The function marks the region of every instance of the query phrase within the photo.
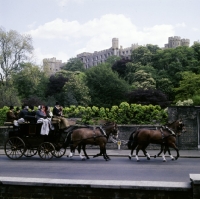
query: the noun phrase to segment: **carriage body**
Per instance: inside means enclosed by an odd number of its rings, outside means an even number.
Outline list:
[[[9,132],[7,141],[5,142],[4,149],[5,153],[9,158],[14,160],[17,159],[21,158],[22,156],[31,157],[37,154],[43,159],[47,160],[52,158],[53,157],[58,157],[56,158],[62,157],[65,153],[66,149],[62,147],[65,138],[61,139],[63,134],[59,131],[58,124],[54,122],[55,129],[50,131],[48,135],[41,135],[41,129],[43,124],[41,123],[23,123],[18,126],[13,126],[13,130]]]

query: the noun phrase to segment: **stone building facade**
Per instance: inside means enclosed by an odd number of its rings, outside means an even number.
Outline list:
[[[121,45],[119,48],[119,39],[117,38],[113,38],[112,40],[112,44],[111,48],[100,51],[95,51],[94,53],[84,52],[82,53],[77,55],[77,59],[78,58],[83,62],[86,69],[90,68],[91,67],[96,66],[99,64],[104,63],[107,59],[109,57],[114,55],[116,56],[120,56],[125,58],[130,59],[132,50],[133,50],[139,47],[139,45],[137,44],[132,44],[131,47],[125,48],[124,49]]]
[[[77,59],[78,58],[83,62],[86,69],[90,68],[99,64],[104,63],[107,59],[109,57],[115,55],[115,56],[119,56],[123,58],[129,59],[131,58],[131,54],[133,50],[138,48],[139,47],[138,43],[132,44],[130,47],[124,48],[121,45],[119,48],[119,39],[117,38],[113,38],[112,41],[112,46],[108,49],[103,50],[99,51],[95,51],[92,53],[88,52],[84,52],[77,55]],[[62,60],[58,60],[57,61],[55,57],[51,58],[47,58],[43,59],[43,66],[44,70],[49,76],[58,72],[65,63],[62,63]],[[183,39],[182,40],[180,36],[173,36],[175,37],[170,37],[168,38],[168,42],[169,43],[165,44],[164,49],[171,48],[175,48],[179,46],[189,46],[190,44],[190,40],[188,39]]]
[[[179,36],[175,36],[173,37],[169,37],[168,39],[168,43],[164,45],[166,46],[164,47],[165,49],[170,48],[175,48],[179,46],[188,46],[188,48],[190,44],[190,40],[188,39],[181,39],[181,37]]]
[[[67,63],[62,63],[62,60],[56,60],[56,58],[54,57],[52,58],[47,58],[43,59],[43,69],[45,73],[49,76],[50,76],[61,70],[61,67],[65,65]]]

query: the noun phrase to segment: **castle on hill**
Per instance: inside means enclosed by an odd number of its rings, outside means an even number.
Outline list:
[[[119,48],[119,39],[117,38],[113,38],[112,40],[112,44],[110,48],[99,51],[95,51],[92,53],[88,52],[84,52],[77,55],[77,59],[78,58],[83,62],[86,69],[97,65],[103,63],[107,60],[107,58],[114,55],[129,59],[131,58],[131,54],[133,50],[139,48],[137,47],[142,46],[136,43],[131,45],[130,47],[124,48],[121,45]],[[55,57],[51,58],[47,58],[43,59],[43,68],[44,70],[49,76],[54,74],[60,70],[62,69],[60,68],[66,64],[67,63],[62,63],[62,60],[58,60],[57,61]],[[190,42],[189,38],[188,40],[183,38],[182,40],[180,36],[176,36],[172,37],[168,37],[168,43],[164,45],[164,49],[171,48],[175,48],[179,46],[188,46],[189,48]]]

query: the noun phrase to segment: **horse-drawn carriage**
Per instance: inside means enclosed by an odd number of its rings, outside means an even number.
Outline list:
[[[58,158],[62,157],[65,153],[66,149],[62,147],[64,142],[64,138],[61,131],[59,130],[58,125],[57,123],[54,123],[54,130],[50,130],[48,135],[41,135],[41,128],[43,124],[41,123],[22,123],[17,126],[13,125],[13,127],[12,131],[9,131],[7,141],[5,142],[4,149],[6,155],[11,159],[15,160],[21,158],[22,156],[31,157],[37,154],[44,160],[48,160],[54,157]]]
[[[72,157],[75,150],[78,146],[78,151],[81,158],[83,159],[81,152],[81,148],[82,148],[87,159],[88,157],[84,147],[88,144],[95,145],[99,145],[100,149],[100,153],[93,157],[103,155],[104,159],[108,160],[109,158],[106,153],[106,145],[108,138],[111,134],[115,137],[118,133],[118,129],[116,123],[112,122],[108,122],[102,125],[95,128],[90,126],[82,125],[71,125],[64,131],[60,129],[57,121],[53,123],[55,129],[50,131],[48,135],[41,135],[41,131],[42,123],[34,123],[32,122],[19,124],[19,126],[13,126],[13,130],[9,132],[8,139],[5,143],[4,148],[5,154],[11,159],[15,160],[21,158],[22,156],[31,157],[37,154],[44,160],[48,160],[54,157],[59,158],[63,156],[66,152],[66,148],[70,146],[70,157]]]

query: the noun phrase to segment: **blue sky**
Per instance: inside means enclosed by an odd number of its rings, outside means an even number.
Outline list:
[[[42,59],[56,57],[64,62],[82,52],[92,52],[106,49],[111,47],[111,40],[115,37],[119,38],[119,44],[125,48],[130,46],[135,43],[142,45],[149,44],[154,44],[163,47],[168,41],[168,37],[173,36],[179,36],[190,39],[190,46],[195,41],[200,40],[200,0],[0,0],[0,24],[6,31],[15,30],[22,34],[29,34],[32,36],[34,49],[34,60],[37,64],[42,65]]]

